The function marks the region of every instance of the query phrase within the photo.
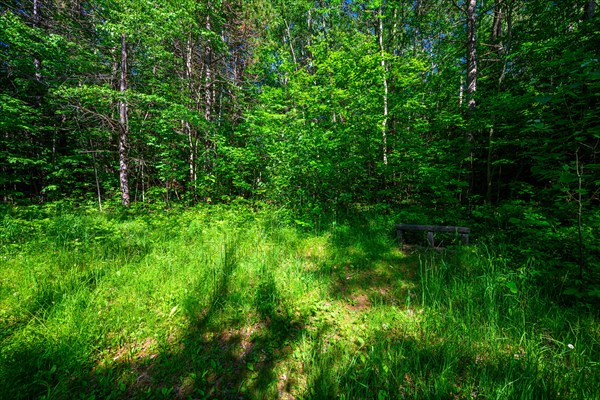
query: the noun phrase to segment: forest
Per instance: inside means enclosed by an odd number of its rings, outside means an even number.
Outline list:
[[[176,0],[0,0],[0,398],[283,398],[597,398],[600,387],[600,22],[597,0]],[[396,223],[470,227],[470,246],[464,246],[451,234],[436,234],[437,248],[431,248],[421,233],[409,233],[405,247],[395,238]]]

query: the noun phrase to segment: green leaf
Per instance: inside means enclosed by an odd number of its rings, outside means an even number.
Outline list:
[[[516,294],[518,293],[517,286],[515,282],[508,282],[504,285],[514,294]]]

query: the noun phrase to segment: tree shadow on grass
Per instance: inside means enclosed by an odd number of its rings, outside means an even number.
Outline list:
[[[221,269],[217,271],[214,286],[208,302],[200,304],[197,299],[207,297],[199,294],[206,286],[204,282],[198,284],[185,301],[184,308],[187,323],[181,336],[166,341],[158,353],[135,357],[120,366],[110,365],[104,370],[95,370],[96,374],[107,377],[114,368],[129,369],[132,376],[127,385],[126,396],[138,398],[176,397],[184,398],[290,398],[303,395],[306,383],[293,381],[298,378],[281,373],[283,365],[289,360],[298,341],[308,334],[315,342],[312,352],[317,355],[314,367],[320,372],[312,377],[306,395],[324,397],[335,392],[335,386],[326,387],[335,377],[332,373],[340,362],[337,356],[322,349],[320,343],[326,335],[323,324],[312,321],[310,317],[297,315],[286,307],[270,269],[265,266],[261,269],[254,289],[252,317],[235,314],[235,303],[239,295],[231,291],[233,275],[240,269],[235,239],[226,245]],[[398,268],[407,262],[395,247],[395,243],[375,228],[368,227],[359,235],[351,231],[333,231],[331,260],[324,261],[314,273],[330,283],[330,294],[335,297],[345,297],[351,301],[354,292],[375,287],[379,289],[393,281],[404,278]],[[393,298],[394,294],[383,293],[384,299]],[[340,279],[332,279],[331,273],[340,275]],[[353,276],[346,280],[346,271]],[[101,392],[99,396],[111,393]]]
[[[207,307],[196,300],[203,297],[199,292],[207,286],[201,281],[184,302],[184,308],[187,324],[180,336],[168,339],[157,352],[144,353],[143,349],[134,357],[116,366],[112,365],[93,371],[96,375],[107,378],[115,368],[130,371],[125,396],[133,398],[283,398],[292,396],[286,392],[288,377],[277,374],[279,366],[290,356],[293,344],[301,337],[304,330],[303,324],[291,311],[286,309],[274,277],[267,267],[263,267],[255,289],[252,316],[235,314],[236,293],[231,290],[233,277],[240,266],[234,240],[226,244],[223,254],[222,268],[217,271],[217,276]],[[102,397],[112,393],[100,391],[95,394]],[[121,370],[117,375],[128,375]],[[114,386],[112,394],[119,388]]]
[[[89,348],[91,342],[90,333],[83,325],[77,334],[67,335],[46,326],[49,318],[64,306],[64,302],[82,290],[93,292],[107,273],[104,268],[93,268],[88,270],[79,270],[59,279],[36,281],[36,289],[33,295],[23,300],[20,312],[0,322],[0,398],[12,399],[45,397],[50,398],[68,398],[71,392],[80,390],[89,382],[76,378],[88,365],[88,355],[83,349]]]
[[[468,253],[461,250],[441,251],[423,248],[408,254],[401,253],[392,239],[381,229],[374,229],[366,224],[350,229],[341,229],[331,234],[330,255],[316,267],[313,273],[327,284],[329,298],[347,303],[345,316],[350,315],[349,323],[369,321],[376,313],[404,313],[398,325],[389,320],[390,327],[371,325],[368,329],[364,344],[359,346],[347,340],[339,347],[331,347],[324,341],[315,340],[311,352],[314,356],[307,364],[320,366],[309,373],[306,392],[309,398],[335,398],[343,395],[347,398],[473,398],[505,397],[510,398],[550,398],[565,397],[586,398],[574,392],[565,395],[558,392],[568,390],[563,375],[568,369],[550,361],[551,369],[535,356],[509,350],[499,351],[471,336],[469,344],[455,329],[455,324],[468,323],[467,317],[462,321],[451,321],[442,326],[431,325],[431,321],[445,321],[439,315],[442,310],[419,306],[417,311],[413,306],[419,304],[421,288],[421,269],[434,268],[438,280],[450,282],[463,268],[473,268],[468,264]],[[335,334],[323,333],[334,339]],[[375,305],[384,307],[374,311]],[[571,381],[577,380],[574,372]],[[406,323],[413,328],[403,328]]]
[[[380,332],[371,338],[369,342],[353,360],[360,361],[339,363],[335,366],[339,371],[335,396],[343,394],[350,398],[418,398],[453,399],[491,398],[572,398],[578,398],[575,391],[570,394],[560,392],[561,375],[549,369],[539,369],[538,361],[525,356],[517,357],[512,354],[493,355],[480,350],[475,346],[427,334],[423,337],[414,337],[395,332]]]
[[[543,387],[545,375],[539,375],[536,360],[515,359],[513,354],[494,357],[473,347],[462,345],[456,337],[445,337],[444,331],[408,334],[397,327],[374,332],[372,325],[368,328],[363,345],[357,346],[335,332],[337,325],[319,316],[298,315],[288,308],[270,267],[263,266],[257,274],[251,294],[241,296],[235,288],[235,275],[243,271],[234,237],[223,248],[221,264],[215,266],[214,281],[210,294],[205,295],[206,282],[200,282],[192,288],[182,306],[185,317],[183,326],[174,326],[169,338],[149,338],[133,347],[121,349],[104,364],[92,365],[85,355],[65,339],[60,338],[54,348],[45,348],[45,341],[33,338],[24,348],[2,351],[3,360],[10,358],[10,369],[2,377],[10,378],[0,385],[0,398],[32,398],[50,394],[56,398],[97,397],[110,398],[334,398],[344,395],[348,398],[450,398],[497,397],[492,392],[514,380],[528,384],[535,393],[556,397],[552,384]],[[333,298],[347,303],[347,308],[332,316],[362,315],[368,320],[373,303],[409,311],[405,301],[411,298],[410,290],[418,290],[419,253],[407,257],[400,252],[390,234],[379,228],[366,225],[331,232],[329,253],[312,268],[300,273],[313,274],[327,286],[327,301]],[[302,365],[297,377],[282,372],[300,345],[305,345],[295,363]],[[251,303],[251,315],[242,315],[235,307],[240,298]],[[52,303],[52,298],[41,297],[38,301],[44,307]],[[351,317],[347,324],[352,324],[359,319]]]
[[[21,342],[18,348],[3,348],[0,358],[0,399],[25,399],[45,397],[50,398],[69,398],[69,393],[77,392],[81,387],[81,382],[75,383],[71,378],[87,367],[87,361],[85,356],[77,352],[78,344],[76,340],[51,340],[47,338],[41,338],[31,337],[26,343]]]
[[[330,231],[329,253],[326,258],[320,261],[313,273],[319,279],[327,283],[330,298],[347,302],[349,307],[353,309],[362,309],[374,304],[400,305],[406,303],[408,298],[414,297],[419,281],[418,273],[420,258],[420,253],[405,254],[400,249],[395,238],[386,225],[378,225],[372,224],[368,221],[356,222],[338,227]]]

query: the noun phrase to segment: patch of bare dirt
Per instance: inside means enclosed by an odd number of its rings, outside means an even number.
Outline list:
[[[347,307],[351,310],[354,311],[364,311],[370,309],[371,305],[371,303],[367,295],[365,294],[355,294],[357,295],[352,295],[350,299],[350,302]]]

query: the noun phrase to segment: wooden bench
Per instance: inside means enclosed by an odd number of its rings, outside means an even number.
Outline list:
[[[447,226],[423,225],[403,224],[399,224],[395,226],[397,230],[397,236],[401,247],[403,243],[403,235],[405,231],[427,231],[427,241],[430,246],[435,247],[434,238],[434,232],[438,232],[453,233],[457,235],[460,234],[461,236],[462,243],[468,245],[470,229],[465,227]]]

